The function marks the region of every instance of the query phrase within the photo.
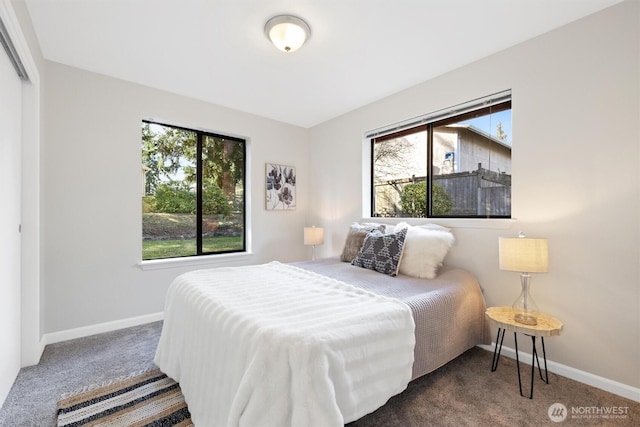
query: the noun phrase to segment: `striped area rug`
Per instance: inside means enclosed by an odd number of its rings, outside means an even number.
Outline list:
[[[58,427],[89,426],[129,427],[154,426],[175,426],[182,427],[193,426],[188,410],[179,386],[176,382],[169,378],[157,368],[148,372],[64,398],[58,402]]]

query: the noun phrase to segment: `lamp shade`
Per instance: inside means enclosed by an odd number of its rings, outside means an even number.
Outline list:
[[[548,248],[547,239],[518,237],[520,238],[499,238],[499,269],[504,270],[531,273],[542,273],[548,271]]]
[[[304,227],[304,245],[313,245],[311,246],[322,245],[324,242],[324,229],[320,227]]]
[[[274,45],[281,51],[289,53],[298,50],[306,41],[310,36],[310,29],[307,23],[301,19],[297,17],[289,15],[280,15],[272,18],[265,24],[265,33]]]

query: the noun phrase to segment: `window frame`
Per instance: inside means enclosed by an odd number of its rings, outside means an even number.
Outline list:
[[[149,266],[173,263],[177,261],[225,257],[244,254],[248,254],[249,241],[248,236],[247,213],[247,196],[248,138],[237,136],[221,134],[221,133],[171,124],[151,119],[142,119],[141,123],[152,124],[192,132],[196,134],[196,239],[196,253],[192,255],[173,256],[169,257],[144,259],[143,249],[141,246],[141,266],[145,265]],[[215,252],[203,252],[203,226],[202,222],[203,212],[203,193],[202,189],[203,183],[203,144],[205,137],[209,137],[234,141],[242,144],[242,165],[243,169],[242,184],[243,191],[242,198],[242,228],[243,232],[242,239],[242,248],[238,249]]]
[[[368,215],[372,218],[380,218],[375,213],[376,204],[374,159],[375,155],[375,144],[407,135],[425,131],[426,137],[427,168],[426,170],[427,194],[425,218],[442,220],[455,219],[486,219],[511,220],[513,212],[512,205],[509,215],[432,215],[433,204],[432,200],[434,179],[433,163],[434,129],[441,126],[512,109],[511,89],[495,94],[446,109],[437,111],[426,115],[369,132],[364,137],[369,141],[370,189],[370,205]],[[395,219],[416,219],[419,217],[391,217]]]

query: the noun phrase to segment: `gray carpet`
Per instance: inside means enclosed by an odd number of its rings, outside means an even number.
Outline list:
[[[545,384],[538,378],[534,386],[534,400],[525,399],[519,396],[515,361],[502,357],[496,373],[490,371],[492,353],[478,348],[473,348],[437,371],[411,383],[405,392],[391,399],[385,406],[353,423],[348,427],[397,426],[493,426],[534,425],[617,426],[640,425],[640,404],[550,373],[550,384]],[[75,391],[89,385],[100,384],[154,367],[153,359],[161,327],[161,321],[149,324],[47,346],[39,365],[22,369],[0,413],[0,426],[27,426],[42,427],[55,425],[56,403],[62,394]],[[552,422],[547,413],[553,403],[562,403],[568,409],[568,416],[563,423]],[[626,412],[626,418],[606,418],[593,414],[596,408]],[[528,385],[529,377],[525,373],[522,380]],[[572,410],[580,410],[581,414],[572,415]]]
[[[56,425],[56,413],[57,403],[62,394],[76,391],[86,386],[105,383],[111,380],[154,367],[153,360],[162,325],[161,321],[149,324],[46,346],[39,365],[22,369],[0,412],[0,427],[46,427]]]

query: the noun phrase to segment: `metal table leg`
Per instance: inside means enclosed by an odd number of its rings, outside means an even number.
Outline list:
[[[543,352],[543,357],[545,368],[545,377],[544,382],[545,380],[546,384],[549,384],[548,373],[547,367],[546,354],[544,342],[544,337],[541,337],[541,340]],[[540,371],[541,380],[542,379],[542,375]],[[538,366],[540,370],[540,366],[538,362]]]
[[[501,328],[498,328],[498,332],[495,345],[492,363],[492,367],[491,372],[494,372],[497,368],[501,351],[503,341],[506,330]]]
[[[543,377],[539,360],[536,347],[536,337],[532,335],[532,356],[531,379],[529,399],[532,399],[533,395],[533,391],[535,375],[535,367],[537,362],[540,379],[548,383],[548,374],[546,357],[546,353],[544,345],[544,337],[541,337],[542,346],[543,350],[543,357],[545,368],[545,377]],[[516,355],[519,386],[520,396],[526,397],[522,391],[521,375],[519,363],[519,359],[517,339],[517,334],[518,333],[514,332],[514,336]]]

